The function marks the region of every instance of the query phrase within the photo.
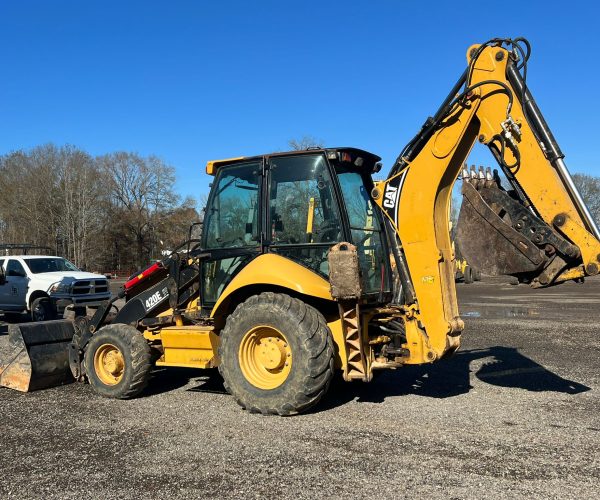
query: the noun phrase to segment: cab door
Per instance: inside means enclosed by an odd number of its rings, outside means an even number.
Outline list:
[[[26,296],[29,284],[29,279],[21,263],[15,259],[8,259],[5,266],[6,284],[2,287],[3,297],[2,302],[5,308],[9,309],[20,310],[26,308]]]
[[[0,264],[1,272],[4,278],[0,283],[0,310],[4,309],[6,306],[9,292],[9,288],[8,284],[6,280],[6,276],[4,267],[5,259],[0,259]]]
[[[295,261],[328,279],[329,271],[327,255],[331,246],[341,241],[345,241],[343,226],[333,180],[327,161],[323,153],[308,154],[304,153],[290,156],[275,156],[270,158],[268,167],[269,177],[268,224],[269,232],[268,251],[278,254]]]
[[[238,272],[257,255],[261,253],[261,204],[263,161],[259,160],[220,167],[216,176],[206,209],[203,228],[202,248],[210,256],[202,261],[201,280],[201,306],[209,308],[216,302],[224,289]]]

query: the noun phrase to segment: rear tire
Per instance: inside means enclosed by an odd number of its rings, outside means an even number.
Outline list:
[[[103,327],[92,337],[85,350],[84,357],[84,363],[87,377],[90,384],[97,393],[105,397],[120,399],[129,399],[136,396],[144,390],[148,383],[151,367],[151,350],[147,341],[137,329],[129,325],[121,324],[112,324]]]
[[[464,283],[467,284],[472,284],[473,282],[473,271],[471,267],[469,266],[468,265],[465,269],[464,274]]]
[[[305,411],[316,404],[327,391],[334,372],[334,346],[331,334],[324,318],[317,310],[301,301],[284,294],[266,292],[248,299],[237,307],[227,319],[226,325],[221,334],[219,353],[221,361],[219,368],[226,389],[244,409],[254,413],[286,415],[293,415]]]
[[[32,301],[30,309],[31,321],[35,322],[46,321],[56,319],[56,312],[49,298],[47,297],[39,297]]]
[[[475,270],[474,269],[473,274],[474,281],[481,281],[482,277],[481,272],[480,270]]]

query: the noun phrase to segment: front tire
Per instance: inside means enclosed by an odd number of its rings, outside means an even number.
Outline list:
[[[30,309],[31,313],[31,320],[34,322],[48,321],[56,318],[56,313],[52,304],[48,297],[39,297],[32,301]]]
[[[301,301],[284,294],[266,292],[248,299],[237,307],[227,319],[226,325],[221,334],[219,354],[221,360],[219,371],[224,380],[226,390],[231,393],[239,405],[251,412],[266,414],[293,415],[305,411],[316,404],[327,391],[334,372],[334,346],[331,334],[324,318],[317,310]]]
[[[90,384],[97,393],[107,398],[128,399],[135,397],[144,390],[148,383],[151,367],[151,350],[149,344],[138,330],[130,325],[120,324],[112,324],[103,327],[92,337],[85,350],[84,359],[86,374]]]

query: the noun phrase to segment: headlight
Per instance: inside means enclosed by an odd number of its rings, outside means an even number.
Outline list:
[[[49,289],[49,293],[68,293],[69,291],[69,285],[64,283],[59,282],[52,285]]]

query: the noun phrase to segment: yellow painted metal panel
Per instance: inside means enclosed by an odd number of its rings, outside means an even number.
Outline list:
[[[179,327],[169,327],[161,329],[161,338],[163,347],[176,347],[189,348],[212,349],[213,337],[218,338],[214,333],[212,328],[192,326],[181,326]]]
[[[246,157],[235,157],[233,158],[228,158],[228,159],[208,161],[206,165],[206,173],[209,175],[215,175],[217,168],[226,164],[240,160],[242,160]]]
[[[156,366],[169,367],[185,368],[202,369],[208,369],[217,367],[219,363],[215,360],[212,360],[204,362],[197,361],[188,364],[183,362],[178,362],[170,363],[158,360],[160,361],[155,362]]]
[[[343,369],[346,367],[347,361],[346,345],[344,335],[341,318],[338,317],[337,319],[328,321],[327,325],[331,331],[334,342],[338,348],[335,350],[334,359],[335,367]]]
[[[170,327],[165,328],[160,331],[160,337],[164,353],[163,357],[157,363],[156,365],[206,368],[210,367],[217,366],[218,362],[217,350],[219,342],[219,338],[212,330],[206,327],[188,326]]]
[[[328,281],[312,271],[291,260],[276,254],[264,254],[257,257],[239,272],[222,293],[211,312],[211,318],[220,313],[220,307],[231,294],[244,287],[254,285],[273,285],[292,290],[305,295],[333,301]]]

